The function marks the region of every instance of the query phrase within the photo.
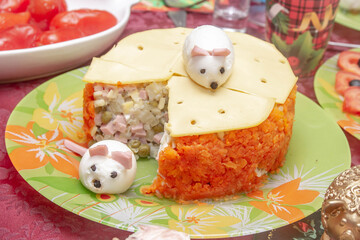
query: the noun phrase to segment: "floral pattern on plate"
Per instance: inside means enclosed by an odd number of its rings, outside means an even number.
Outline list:
[[[37,191],[56,204],[78,215],[103,224],[124,230],[135,231],[139,225],[152,224],[166,227],[188,233],[194,238],[214,238],[239,236],[262,232],[284,226],[303,218],[317,211],[321,206],[326,189],[335,177],[344,170],[350,167],[350,151],[345,137],[340,128],[313,102],[302,95],[298,93],[292,140],[289,147],[286,163],[277,174],[270,175],[267,183],[257,192],[246,194],[240,194],[228,200],[203,200],[196,204],[182,205],[168,199],[160,199],[154,196],[141,194],[141,189],[151,184],[157,170],[157,162],[153,159],[138,160],[138,169],[135,182],[126,193],[117,195],[95,194],[84,188],[78,178],[78,168],[80,157],[67,150],[63,144],[63,139],[69,139],[80,144],[84,144],[84,135],[81,129],[82,123],[82,91],[84,84],[81,79],[88,68],[81,68],[59,76],[41,85],[26,96],[13,111],[8,122],[5,135],[7,150],[14,166],[23,178]]]

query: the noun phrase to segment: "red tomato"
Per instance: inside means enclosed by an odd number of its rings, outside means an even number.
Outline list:
[[[15,25],[28,23],[28,22],[30,18],[30,14],[29,12],[17,13],[3,12],[5,13],[0,13],[0,31],[4,30]]]
[[[31,15],[35,22],[39,23],[38,26],[43,30],[47,30],[50,22],[53,17],[57,14],[63,12],[67,10],[67,6],[65,0],[30,0],[30,3],[28,9],[31,14]]]
[[[18,49],[34,47],[35,45],[36,39],[37,39],[41,32],[37,27],[29,24],[26,24],[22,25],[16,25],[1,32],[0,33],[0,50],[7,50]]]
[[[49,30],[49,24],[48,20],[37,21],[33,18],[31,17],[29,21],[29,23],[36,26],[43,31],[45,31]]]
[[[77,28],[81,31],[86,35],[94,34],[105,30],[117,24],[117,19],[110,13],[106,11],[99,10],[83,9],[78,10],[69,11],[60,13],[54,17],[50,24],[50,29],[57,29],[62,28],[73,27]]]
[[[346,90],[344,94],[343,111],[351,114],[358,115],[360,116],[360,87],[350,87],[350,88]]]
[[[37,43],[39,45],[44,45],[56,43],[70,40],[83,37],[84,36],[82,32],[75,28],[63,28],[61,29],[56,29],[43,32],[40,36]]]
[[[338,60],[338,65],[341,69],[360,75],[360,52],[349,51],[345,51],[341,53],[340,54]]]
[[[341,70],[336,73],[335,84],[335,89],[340,95],[344,95],[344,92],[350,87],[349,83],[353,80],[359,79],[360,81],[360,75],[357,75],[350,72],[344,71]]]
[[[26,11],[27,8],[29,4],[29,0],[0,0],[0,12],[11,12],[16,13]]]

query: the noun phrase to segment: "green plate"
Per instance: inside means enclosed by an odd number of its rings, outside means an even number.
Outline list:
[[[339,9],[336,15],[335,22],[336,22],[347,27],[360,31],[360,13],[354,14],[355,13],[351,13],[343,9],[339,8]]]
[[[342,110],[343,97],[335,91],[335,83],[336,73],[340,70],[337,65],[338,57],[340,55],[335,55],[335,56],[327,60],[318,70],[315,76],[314,84],[314,88],[316,96],[320,104],[325,110],[325,111],[329,112],[332,116],[343,129],[351,134],[358,139],[360,139],[360,117],[353,115],[344,113]],[[360,49],[352,49],[352,51],[360,52]]]
[[[90,192],[82,186],[78,178],[78,167],[80,158],[67,150],[63,144],[65,138],[81,143],[84,139],[82,129],[82,91],[84,84],[81,79],[87,69],[81,68],[57,77],[41,85],[26,96],[14,110],[9,119],[6,129],[6,148],[15,168],[28,183],[41,194],[56,204],[80,216],[113,227],[136,232],[139,225],[148,224],[158,225],[189,233],[194,238],[214,238],[238,236],[257,233],[280,227],[304,218],[321,207],[325,191],[334,178],[341,172],[350,167],[351,160],[348,143],[341,129],[319,106],[301,94],[297,95],[296,114],[293,130],[293,136],[288,151],[286,163],[277,174],[271,175],[268,182],[258,191],[247,195],[241,194],[232,200],[222,201],[205,200],[200,204],[181,205],[171,200],[142,195],[141,188],[150,185],[156,174],[157,162],[153,159],[139,160],[136,179],[131,188],[124,194],[117,195],[97,194]]]

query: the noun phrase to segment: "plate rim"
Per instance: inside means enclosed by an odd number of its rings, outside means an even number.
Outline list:
[[[347,21],[348,17],[347,15],[352,13],[349,13],[345,10],[340,8],[340,6],[339,5],[339,9],[337,13],[335,18],[335,22],[346,27],[359,31],[360,31],[360,23],[356,25],[352,24],[353,23],[357,23],[353,21],[349,22]],[[359,15],[359,20],[360,18],[360,12]]]

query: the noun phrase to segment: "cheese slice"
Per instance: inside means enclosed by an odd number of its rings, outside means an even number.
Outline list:
[[[117,45],[100,59],[108,61],[103,63],[97,60],[92,63],[90,68],[91,74],[87,74],[84,80],[90,82],[99,81],[105,83],[115,84],[119,81],[124,84],[128,84],[155,81],[164,81],[169,79],[172,75],[187,76],[182,57],[182,49],[186,36],[190,33],[191,29],[185,28],[174,28],[172,29],[157,29],[136,33],[129,36],[120,41]],[[276,49],[274,45],[249,35],[241,33],[227,32],[234,46],[235,58],[233,73],[223,87],[233,90],[250,93],[261,96],[275,98],[277,103],[284,103],[289,94],[298,79],[293,73],[287,59]],[[119,64],[115,64],[107,63],[111,66],[105,66],[106,62],[114,62]],[[111,73],[114,77],[111,81]]]
[[[103,56],[100,58],[110,61],[118,62],[135,69],[149,71],[170,71],[174,65],[182,51],[183,43],[186,37],[191,30],[192,29],[180,28],[176,28],[172,29],[159,29],[146,31],[133,34],[120,41],[116,46]]]
[[[91,83],[102,83],[115,85],[119,84],[132,84],[137,83],[156,82],[165,81],[169,79],[173,74],[169,71],[149,71],[136,69],[122,64],[117,62],[108,61],[98,58],[93,58],[92,62],[88,70],[83,79],[85,81]]]
[[[265,97],[275,98],[277,103],[283,104],[297,81],[297,78],[294,74],[286,58],[276,49],[274,45],[249,35],[241,33],[233,33],[229,32],[228,35],[233,43],[235,54],[235,61],[232,75],[224,85],[225,88],[254,94]]]
[[[183,61],[182,52],[180,52],[174,64],[171,69],[171,72],[176,76],[188,76],[187,71],[186,73],[185,67]]]
[[[252,127],[260,124],[270,115],[275,103],[275,99],[234,91],[221,87],[215,91],[204,88],[198,85],[186,77],[174,76],[168,81],[169,94],[168,113],[169,117],[169,121],[167,125],[167,129],[172,137],[186,136],[203,134],[227,131]]]

